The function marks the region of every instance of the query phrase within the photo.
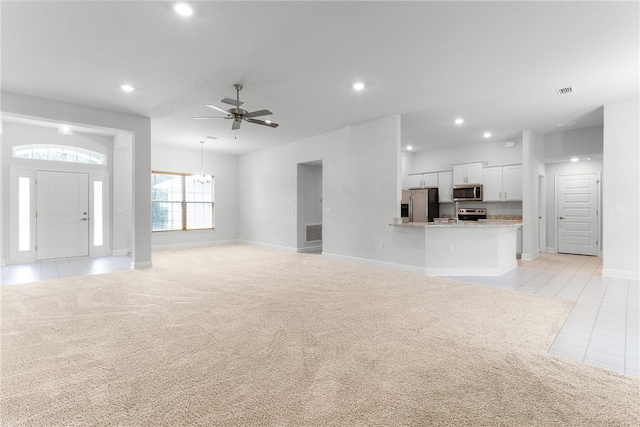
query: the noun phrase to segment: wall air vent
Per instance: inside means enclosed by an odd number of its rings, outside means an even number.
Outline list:
[[[557,88],[556,93],[559,95],[569,94],[573,92],[573,91],[572,87],[566,87],[558,89]]]
[[[306,225],[306,233],[305,242],[309,242],[322,241],[322,224],[308,224],[310,225]]]

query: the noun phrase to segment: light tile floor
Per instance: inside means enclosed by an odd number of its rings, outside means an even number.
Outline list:
[[[0,267],[0,283],[4,285],[25,283],[74,276],[80,276],[98,274],[116,271],[127,270],[131,268],[131,258],[128,256],[113,256],[111,257],[75,258],[40,261],[32,263],[16,264]]]
[[[518,261],[518,268],[498,277],[448,277],[457,280],[498,288],[574,301],[574,306],[567,319],[549,350],[553,354],[624,373],[636,377],[640,377],[640,291],[640,281],[602,277],[602,258],[596,257],[561,254],[543,254],[536,259],[529,261]]]
[[[639,281],[601,277],[602,259],[597,257],[560,254],[543,254],[532,261],[518,261],[518,267],[502,276],[492,277],[452,277],[448,278],[495,288],[506,289],[574,301],[575,305],[549,350],[550,353],[620,372],[640,378],[640,286]],[[131,258],[127,256],[86,258],[54,260],[0,267],[0,283],[4,285],[30,282],[64,277],[96,274],[130,269]]]

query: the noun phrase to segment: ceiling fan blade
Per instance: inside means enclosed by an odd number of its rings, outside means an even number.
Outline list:
[[[238,107],[244,104],[243,100],[239,102],[239,104],[238,106],[238,102],[236,99],[225,97],[223,97],[223,98],[219,100],[219,102],[224,103],[231,105],[235,107]]]
[[[246,114],[245,113],[245,117],[254,117],[267,115],[271,115],[272,113],[268,110],[260,110],[258,111],[250,112]]]
[[[230,115],[230,113],[229,112],[218,107],[214,105],[210,104],[206,104],[206,106],[214,109],[218,111],[224,113],[222,114]]]
[[[241,122],[241,120],[234,120],[233,124],[232,125],[232,130],[236,130],[240,128]]]
[[[192,117],[192,119],[199,120],[217,119],[228,119],[231,117]]]
[[[279,124],[271,122],[267,123],[266,121],[255,119],[249,118],[245,119],[245,120],[251,123],[253,123],[271,127],[274,128],[278,127],[280,125]]]

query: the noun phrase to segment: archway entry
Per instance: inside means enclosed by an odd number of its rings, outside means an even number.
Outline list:
[[[297,164],[297,252],[322,253],[323,183],[323,167],[322,160],[309,162]]]

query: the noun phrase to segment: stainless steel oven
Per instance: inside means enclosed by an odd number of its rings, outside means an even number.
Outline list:
[[[459,221],[477,221],[481,219],[486,219],[486,209],[482,208],[459,208],[457,211],[457,217]]]

